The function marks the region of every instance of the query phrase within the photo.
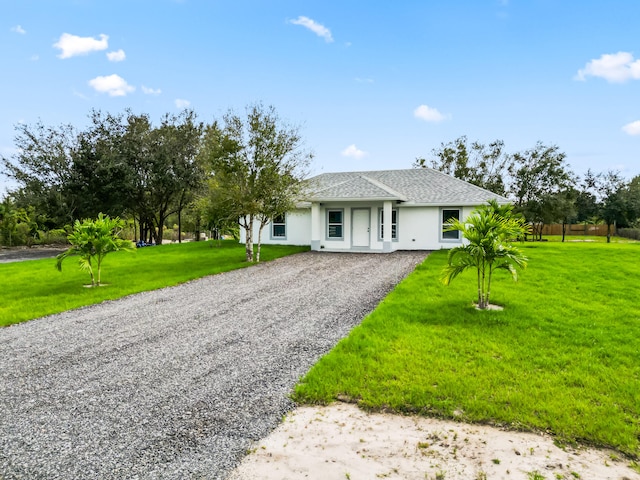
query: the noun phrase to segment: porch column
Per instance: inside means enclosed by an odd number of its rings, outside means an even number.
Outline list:
[[[392,252],[392,201],[384,201],[383,208],[383,252]]]
[[[312,202],[311,207],[311,250],[316,251],[320,251],[321,232],[320,204],[317,202]]]

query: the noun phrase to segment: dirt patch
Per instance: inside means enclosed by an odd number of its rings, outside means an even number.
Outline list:
[[[551,436],[539,434],[505,431],[493,427],[438,420],[424,417],[366,413],[353,404],[337,403],[326,407],[301,407],[288,414],[280,426],[268,437],[256,443],[229,480],[342,479],[444,479],[448,480],[495,479],[525,479],[529,478],[598,480],[613,479],[639,480],[640,475],[629,467],[629,461],[612,451],[581,448],[561,448],[555,445]]]

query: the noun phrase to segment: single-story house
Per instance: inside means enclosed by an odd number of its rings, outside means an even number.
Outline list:
[[[462,241],[458,231],[443,232],[450,218],[464,219],[477,207],[494,198],[501,204],[509,202],[507,198],[430,168],[415,168],[402,170],[324,173],[307,180],[306,190],[296,208],[282,216],[275,218],[264,228],[261,241],[265,244],[311,245],[311,250],[389,252],[397,250],[436,250],[460,245]],[[241,228],[241,241],[244,241],[244,232]]]

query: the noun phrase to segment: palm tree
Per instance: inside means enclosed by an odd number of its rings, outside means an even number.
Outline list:
[[[100,213],[96,220],[85,219],[81,222],[77,219],[74,224],[73,231],[68,237],[71,247],[57,256],[56,268],[61,272],[62,263],[65,258],[72,256],[78,256],[81,269],[87,270],[91,277],[91,286],[100,286],[101,278],[101,267],[103,259],[108,253],[120,250],[135,250],[135,246],[131,241],[118,238],[125,223],[117,217],[113,219]],[[93,265],[95,259],[97,270],[97,283],[95,279]]]
[[[448,256],[448,263],[443,272],[442,279],[446,286],[456,277],[469,268],[476,269],[477,274],[478,304],[478,309],[487,309],[490,304],[490,291],[493,272],[497,270],[507,270],[515,281],[517,276],[516,267],[526,268],[527,258],[519,249],[511,244],[511,240],[520,238],[529,232],[529,228],[523,217],[514,214],[512,205],[499,205],[495,200],[488,203],[478,208],[463,222],[456,219],[450,219],[447,231],[460,231],[464,240],[464,244],[450,250]]]

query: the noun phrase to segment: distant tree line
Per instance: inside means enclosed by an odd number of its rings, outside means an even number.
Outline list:
[[[611,170],[597,173],[590,170],[583,176],[576,175],[566,162],[566,155],[555,145],[546,145],[541,142],[522,152],[508,153],[502,140],[496,140],[486,145],[478,141],[470,142],[465,135],[432,150],[430,159],[417,158],[413,165],[418,168],[430,167],[511,199],[518,213],[522,213],[531,225],[534,237],[541,238],[543,225],[557,222],[565,226],[572,223],[605,223],[608,227],[608,238],[612,232],[611,226],[640,228],[640,175],[626,182],[619,172]]]
[[[17,153],[9,157],[2,157],[3,173],[18,185],[0,202],[0,240],[6,245],[44,241],[55,233],[56,238],[65,237],[76,220],[96,217],[100,214],[129,219],[137,241],[160,244],[169,218],[176,219],[180,234],[184,213],[195,231],[213,228],[220,232],[251,224],[256,220],[262,228],[269,219],[290,209],[300,180],[304,177],[310,155],[302,150],[302,140],[296,127],[291,127],[280,119],[273,108],[257,104],[247,107],[246,119],[230,110],[221,121],[208,124],[198,121],[193,110],[186,110],[177,115],[166,113],[155,126],[147,114],[135,114],[129,110],[117,115],[94,110],[89,114],[89,126],[79,131],[73,125],[47,126],[42,123],[17,125],[15,139]],[[249,234],[246,257],[253,261],[253,240]]]

